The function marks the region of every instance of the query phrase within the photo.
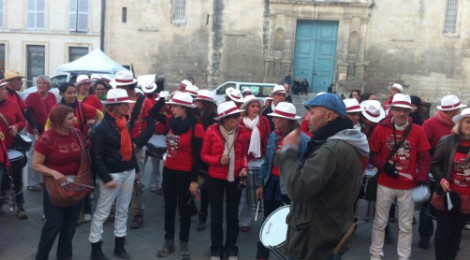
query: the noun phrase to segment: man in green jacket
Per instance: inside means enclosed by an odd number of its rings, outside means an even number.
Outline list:
[[[369,148],[366,136],[358,130],[354,129],[352,121],[346,117],[346,109],[340,98],[336,94],[320,94],[303,104],[309,109],[308,119],[312,136],[308,146],[303,164],[297,159],[300,131],[294,131],[283,139],[284,145],[281,151],[277,154],[278,164],[282,173],[281,177],[285,185],[287,193],[291,201],[290,212],[286,220],[288,227],[285,249],[291,259],[302,260],[339,259],[350,246],[352,242],[350,238],[355,228],[353,210],[355,201],[360,190],[363,172],[369,156]]]

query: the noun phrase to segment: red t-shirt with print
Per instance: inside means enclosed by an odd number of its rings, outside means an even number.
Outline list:
[[[467,153],[459,152],[458,149],[454,156],[450,181],[450,189],[457,192],[462,195],[470,195],[470,171],[469,164],[467,156],[468,152]],[[470,148],[470,141],[461,141],[460,146],[467,150]]]
[[[391,177],[386,174],[379,174],[378,183],[384,186],[395,189],[410,189],[416,186],[417,157],[419,152],[430,150],[430,145],[426,135],[422,127],[414,124],[406,140],[390,160],[394,162],[397,170],[402,174],[406,175],[408,177],[400,176],[396,178]],[[375,153],[383,159],[385,160],[393,149],[395,142],[395,140],[392,127],[391,127],[380,124],[376,126],[369,142],[371,152]],[[404,131],[400,131],[396,130],[396,142],[400,141],[403,135]]]
[[[75,134],[71,133],[68,135],[59,134],[55,129],[51,128],[41,135],[35,146],[35,151],[42,154],[46,157],[44,164],[45,165],[50,168],[58,171],[64,175],[77,175],[80,163],[81,155],[81,149],[80,144]]]
[[[192,139],[193,127],[195,127],[194,132],[195,137],[203,138],[204,134],[204,130],[201,124],[199,122],[194,126],[189,128],[189,130],[184,133],[180,135],[175,135],[171,129],[168,133],[166,141],[167,143],[167,156],[165,162],[165,167],[174,170],[189,172],[192,170],[193,159],[192,146],[193,148]]]

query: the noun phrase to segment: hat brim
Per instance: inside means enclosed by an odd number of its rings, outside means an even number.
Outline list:
[[[264,101],[260,98],[254,98],[248,101],[245,101],[241,106],[242,111],[243,110],[251,103],[255,101],[257,101],[260,105],[260,106],[262,109],[264,105]]]
[[[155,92],[155,91],[157,88],[157,86],[154,86],[156,87],[152,87],[151,89],[146,89],[145,87],[141,87],[141,90],[145,93],[147,94]]]
[[[129,103],[134,103],[137,101],[128,100],[126,101],[102,101],[102,104],[105,105],[116,104],[127,103],[131,104]]]
[[[274,111],[273,113],[266,114],[269,116],[275,117],[279,117],[284,118],[291,120],[296,120],[302,118],[299,116],[295,116],[295,118],[289,117],[275,113]]]
[[[365,111],[361,108],[357,109],[353,109],[348,111],[347,109],[346,112],[347,113],[355,113]]]
[[[125,86],[134,84],[138,82],[138,80],[137,79],[133,79],[132,82],[128,82],[124,83],[116,82],[115,78],[114,80],[110,81],[109,85],[110,84],[113,88],[115,88],[119,86]]]
[[[412,111],[416,110],[418,108],[414,107],[411,106],[398,104],[399,105],[391,105],[390,108],[396,107],[410,109]]]
[[[17,78],[25,78],[25,76],[21,75],[16,75],[12,77],[4,78],[3,80],[7,81]]]
[[[174,105],[176,105],[189,108],[196,108],[197,106],[193,104],[191,105],[183,104],[170,101],[166,101],[168,102],[165,102],[165,104]]]
[[[236,109],[238,110],[234,110],[233,112],[226,114],[222,115],[224,116],[214,117],[214,120],[218,120],[217,121],[230,115],[236,114],[239,113],[239,114],[243,112],[243,110],[242,110]]]
[[[437,108],[436,106],[437,110],[442,111],[451,111],[467,107],[467,105],[461,104],[457,107],[447,108],[442,108],[442,106],[437,106]]]
[[[236,103],[243,103],[243,97],[236,99],[238,98],[234,98],[229,95],[227,95],[230,99],[230,100],[235,102]]]
[[[211,102],[215,104],[217,104],[217,101],[215,99],[211,99],[197,98],[192,99],[195,101],[204,101]]]
[[[452,118],[452,121],[456,124],[462,119],[468,117],[470,117],[470,115],[466,114],[468,115],[457,115]]]

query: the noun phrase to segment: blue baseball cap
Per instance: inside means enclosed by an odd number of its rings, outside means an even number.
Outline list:
[[[341,116],[346,116],[346,108],[343,102],[340,98],[340,97],[334,94],[328,93],[324,93],[326,94],[317,95],[303,103],[304,106],[309,108],[312,107],[324,107],[332,111]]]

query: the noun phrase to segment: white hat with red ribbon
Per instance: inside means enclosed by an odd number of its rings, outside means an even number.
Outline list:
[[[278,117],[285,118],[290,120],[294,120],[302,118],[301,117],[296,115],[296,109],[294,105],[290,103],[286,102],[282,102],[278,103],[273,112],[268,114],[268,116]]]

